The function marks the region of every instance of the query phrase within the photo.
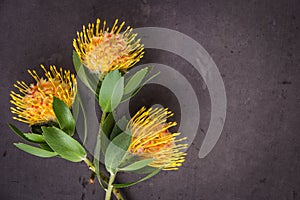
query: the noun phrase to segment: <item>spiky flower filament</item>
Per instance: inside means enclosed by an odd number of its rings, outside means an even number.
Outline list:
[[[116,19],[114,24],[111,29],[108,27],[106,27],[106,21],[104,20],[102,29],[100,26],[100,19],[97,19],[96,25],[93,23],[89,23],[87,29],[84,25],[82,32],[77,32],[77,39],[73,39],[73,45],[81,61],[91,72],[99,74],[105,74],[113,70],[117,69],[121,70],[125,70],[131,67],[136,63],[142,58],[144,53],[143,50],[144,49],[142,44],[140,44],[140,39],[136,40],[137,34],[133,34],[129,25],[124,32],[120,33],[125,23],[126,22],[121,23],[118,27],[118,19]]]
[[[180,133],[170,133],[168,129],[176,125],[176,122],[167,122],[167,118],[168,118],[174,114],[167,109],[158,108],[152,109],[151,108],[147,110],[144,106],[140,111],[138,111],[134,117],[129,121],[128,126],[132,134],[132,139],[128,151],[133,154],[145,159],[150,158],[154,158],[154,161],[149,164],[149,166],[157,168],[162,168],[165,170],[177,170],[179,166],[181,166],[185,159],[186,154],[180,150],[187,148],[187,144],[179,144],[177,143],[187,138],[176,139],[176,137],[180,135]]]
[[[11,113],[18,115],[13,118],[19,121],[32,125],[52,121],[56,121],[56,118],[52,108],[53,96],[58,98],[65,102],[68,107],[71,107],[74,101],[76,95],[77,89],[77,83],[74,74],[71,74],[69,70],[63,70],[61,67],[58,72],[55,66],[50,66],[50,70],[48,72],[42,64],[41,67],[44,70],[46,79],[40,78],[35,70],[28,70],[28,73],[35,79],[36,83],[29,86],[23,81],[17,81],[17,84],[14,84],[21,94],[17,94],[13,90],[10,95],[12,99],[10,102],[16,107],[11,107]]]

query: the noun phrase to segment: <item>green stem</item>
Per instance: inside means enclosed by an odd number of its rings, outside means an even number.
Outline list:
[[[116,177],[116,174],[111,173],[111,175],[109,179],[109,182],[107,187],[108,187],[106,192],[105,199],[105,200],[109,200],[111,199],[111,195],[113,188],[113,183]]]
[[[109,192],[111,196],[111,192],[113,192],[114,196],[118,199],[116,200],[125,200],[121,193],[120,194],[120,190],[112,187],[112,182],[111,185],[112,188],[110,189],[113,190]],[[101,179],[107,184],[105,185],[109,185],[109,180],[107,176],[105,176],[103,172],[99,169],[99,174],[97,174],[101,177],[100,178],[99,180],[102,187]],[[106,117],[107,113],[103,111],[101,118],[101,120],[99,130],[102,128],[103,125]],[[104,188],[104,189],[106,192],[107,195],[109,188],[108,189]],[[101,134],[100,131],[99,132],[99,134]],[[99,141],[98,141],[96,142],[101,142]],[[101,159],[99,158],[98,158],[99,160]]]
[[[112,187],[112,191],[114,195],[117,199],[118,200],[125,200],[123,196],[121,194],[119,189],[113,188]],[[92,172],[96,174],[97,174],[94,166],[91,161],[86,158],[85,157],[84,161]],[[99,175],[102,180],[108,185],[109,184],[109,180],[100,169],[99,171]],[[109,189],[103,188],[106,191]],[[99,181],[101,181],[100,179]]]
[[[105,120],[106,116],[107,113],[103,111],[100,124],[100,127],[101,129]]]
[[[91,161],[90,161],[86,158],[85,157],[84,161],[92,172],[96,173],[95,167],[94,166]]]
[[[95,168],[98,168],[95,170],[99,171],[97,176],[100,184],[102,188],[106,191],[106,189],[103,183],[102,184],[102,179],[107,185],[108,179],[101,170],[99,165],[100,161],[100,155],[101,153],[97,151],[101,151],[101,147],[100,149],[96,148],[101,144],[101,132],[106,116],[107,113],[103,111],[102,113],[101,120],[99,126],[99,131],[98,133],[96,146],[94,154],[94,158],[93,162],[95,163]],[[97,163],[99,164],[96,165],[96,163]]]

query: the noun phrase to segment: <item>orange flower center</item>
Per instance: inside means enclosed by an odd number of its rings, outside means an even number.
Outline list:
[[[83,61],[86,66],[92,71],[101,71],[102,73],[106,73],[110,71],[114,67],[120,65],[118,64],[126,63],[126,61],[130,59],[130,55],[131,48],[127,47],[128,42],[127,42],[122,34],[114,34],[105,32],[99,37],[94,36],[91,43],[90,43],[87,51],[85,60]]]

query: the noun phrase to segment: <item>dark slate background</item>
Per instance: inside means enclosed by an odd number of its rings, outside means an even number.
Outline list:
[[[202,79],[189,64],[174,55],[163,52],[151,50],[147,51],[143,62],[158,62],[170,65],[184,74],[196,89],[203,118],[197,136],[189,150],[187,160],[178,172],[165,172],[143,183],[124,190],[128,199],[148,199],[177,200],[188,199],[221,200],[254,200],[291,200],[300,199],[300,148],[299,117],[300,40],[299,36],[300,16],[300,1],[275,0],[263,1],[257,0],[243,1],[239,0],[185,1],[152,1],[148,0],[136,1],[74,1],[0,0],[0,62],[1,72],[0,95],[1,99],[0,132],[0,199],[5,200],[81,200],[85,199],[94,200],[103,199],[103,194],[98,185],[88,185],[89,171],[83,163],[70,163],[58,158],[50,159],[41,159],[24,153],[15,148],[12,143],[21,140],[8,129],[6,122],[13,122],[9,107],[9,94],[16,80],[33,81],[26,71],[29,67],[38,69],[39,64],[55,64],[72,70],[72,39],[83,24],[95,21],[97,17],[108,20],[111,24],[116,17],[135,27],[153,26],[170,28],[185,33],[199,42],[210,54],[219,68],[225,84],[228,100],[227,118],[221,138],[211,153],[205,159],[199,159],[197,155],[208,124],[210,103],[207,90],[203,86]],[[164,88],[153,89],[149,87],[149,91],[155,92],[160,96],[166,92]],[[127,181],[132,179],[132,175],[121,175],[117,181]],[[171,101],[176,112],[176,99],[169,93]],[[147,87],[139,97],[147,98]],[[25,125],[14,122],[24,130],[29,128]],[[136,99],[131,102],[131,107],[135,108],[135,103]],[[149,99],[150,104],[160,99]]]

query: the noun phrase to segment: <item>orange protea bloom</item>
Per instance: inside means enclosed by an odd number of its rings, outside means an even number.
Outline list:
[[[183,163],[185,159],[186,154],[180,150],[187,148],[187,144],[176,144],[179,142],[187,138],[176,139],[176,137],[180,135],[180,133],[170,133],[167,129],[176,125],[176,122],[167,122],[167,118],[173,115],[168,109],[164,109],[160,108],[152,109],[151,108],[147,110],[143,107],[128,123],[128,127],[131,131],[132,135],[132,139],[128,151],[133,154],[141,157],[145,159],[154,158],[155,160],[148,165],[156,168],[161,168],[165,170],[177,170],[179,166]]]
[[[16,106],[11,108],[12,113],[17,115],[14,119],[27,123],[30,125],[52,121],[56,121],[56,118],[52,108],[53,95],[54,96],[64,101],[68,107],[71,107],[74,101],[77,89],[77,85],[76,80],[74,74],[71,74],[69,70],[62,70],[62,68],[58,71],[55,66],[50,66],[50,71],[47,71],[43,65],[40,67],[45,71],[45,75],[47,79],[41,78],[38,76],[35,70],[28,70],[29,74],[35,79],[36,83],[29,86],[23,82],[17,81],[17,84],[13,85],[23,94],[18,94],[12,91],[10,95],[12,99],[10,102]]]
[[[102,29],[100,26],[100,19],[97,19],[96,25],[92,24],[88,24],[88,27],[83,26],[82,32],[77,32],[77,39],[74,39],[73,44],[74,47],[83,64],[93,73],[104,74],[116,69],[125,70],[131,67],[136,63],[142,58],[144,53],[143,50],[144,49],[142,44],[140,44],[140,39],[136,40],[137,34],[132,34],[132,28],[127,27],[124,32],[120,33],[125,23],[126,22],[121,23],[118,27],[118,19],[116,19],[114,25],[110,30],[106,25],[106,21],[104,20]]]

